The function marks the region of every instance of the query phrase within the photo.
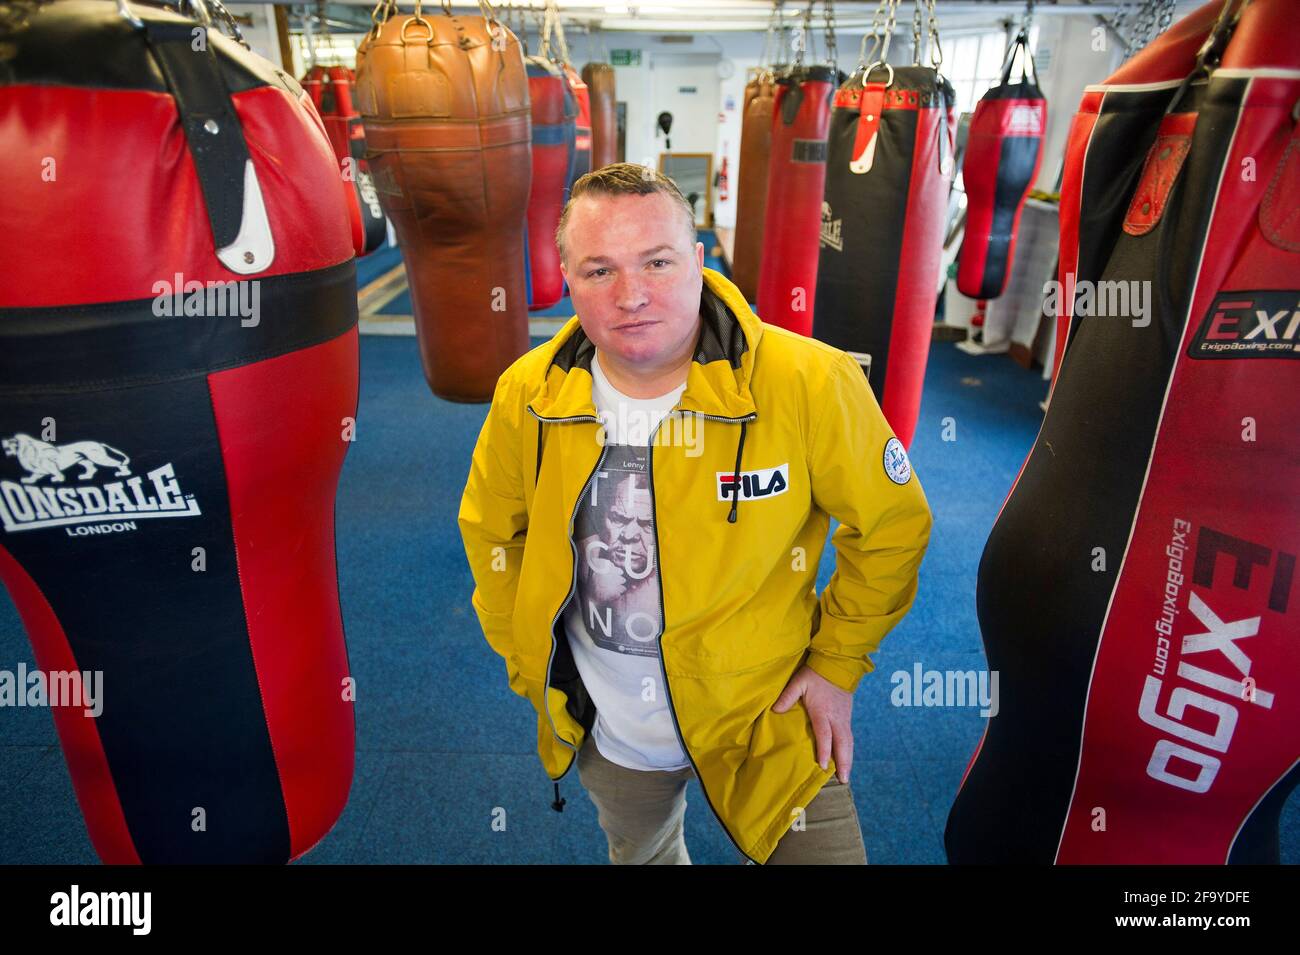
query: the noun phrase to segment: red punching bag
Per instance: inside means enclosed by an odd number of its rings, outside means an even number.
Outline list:
[[[959,259],[957,286],[962,295],[981,300],[998,298],[1005,289],[1014,255],[1018,225],[1028,191],[1036,179],[1041,163],[1047,104],[1038,87],[1026,31],[1023,27],[1010,45],[999,84],[984,94],[976,108],[971,122],[962,169],[967,201],[966,225]],[[1009,82],[1017,51],[1023,56],[1019,82]]]
[[[860,69],[837,91],[831,128],[818,273],[814,337],[852,353],[863,366],[884,415],[903,444],[909,445],[915,430],[936,307],[944,228],[955,144],[954,93],[950,84],[932,67],[877,65]]]
[[[818,247],[822,216],[822,198],[826,173],[827,139],[830,120],[830,100],[834,90],[835,72],[830,66],[796,66],[775,78],[770,153],[761,265],[758,278],[757,311],[762,320],[805,335],[811,335],[817,280]]]
[[[1071,127],[1062,186],[1059,301],[1064,351],[1042,429],[994,525],[979,568],[977,603],[989,668],[1000,674],[1000,706],[972,760],[949,816],[944,842],[953,863],[1276,864],[1279,860],[1279,816],[1300,775],[1300,500],[1300,219],[1300,124],[1300,23],[1291,0],[1214,1],[1175,25],[1102,84],[1088,87]],[[1105,831],[1096,828],[1096,807],[1105,807]]]
[[[0,221],[23,224],[23,241],[10,244],[0,293],[0,573],[31,641],[37,666],[82,702],[50,709],[92,844],[104,863],[283,863],[300,856],[325,836],[345,806],[353,773],[354,724],[335,563],[335,491],[358,401],[356,275],[344,187],[317,113],[296,81],[211,26],[196,50],[194,21],[145,4],[78,1],[26,6],[26,17],[0,22],[0,45],[8,50],[0,100]]]
[[[327,80],[326,68],[319,65],[313,65],[307,72],[302,81],[302,85],[308,94],[313,106],[317,109],[318,113],[323,113],[323,105],[324,87]]]
[[[387,234],[387,224],[365,156],[366,146],[362,120],[354,105],[353,93],[354,81],[352,71],[341,65],[327,68],[328,85],[333,103],[333,113],[324,120],[345,178],[352,183],[356,193],[361,214],[361,228],[363,233],[362,254],[374,251],[384,244]]]
[[[532,182],[527,211],[528,233],[528,254],[531,284],[530,310],[552,308],[563,296],[564,286],[555,234],[563,208],[568,187],[575,135],[576,106],[562,70],[544,56],[528,56],[526,60],[532,120]]]
[[[556,0],[547,0],[541,37],[541,55],[548,58],[561,69],[577,109],[575,121],[575,137],[565,194],[566,201],[573,184],[592,169],[592,123],[589,90],[582,77],[572,65]]]

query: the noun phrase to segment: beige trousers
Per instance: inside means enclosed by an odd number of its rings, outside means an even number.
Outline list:
[[[609,761],[599,751],[591,734],[587,734],[577,757],[578,777],[597,809],[599,823],[608,840],[610,862],[616,864],[691,864],[684,840],[685,790],[695,771],[689,767],[675,771],[635,771]],[[865,847],[850,788],[832,777],[805,809],[802,829],[790,829],[782,838],[766,864],[867,864]]]

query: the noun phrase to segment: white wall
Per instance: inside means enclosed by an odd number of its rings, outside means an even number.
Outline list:
[[[240,24],[240,29],[246,41],[254,51],[277,66],[283,67],[275,21],[274,4],[255,4],[231,3],[226,6],[234,16],[251,16],[253,25]]]

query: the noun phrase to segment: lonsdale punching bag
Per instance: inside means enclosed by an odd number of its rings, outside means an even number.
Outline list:
[[[588,90],[591,131],[591,169],[595,170],[617,162],[616,76],[612,64],[601,62],[591,62],[582,67],[581,77]]]
[[[345,806],[353,773],[354,723],[335,562],[335,492],[358,406],[356,274],[345,188],[317,113],[299,83],[211,26],[196,50],[194,21],[146,4],[71,0],[54,4],[23,3],[22,15],[0,24],[0,44],[8,51],[0,87],[0,221],[23,224],[23,239],[8,246],[0,304],[0,575],[30,637],[37,666],[75,694],[51,711],[91,842],[104,863],[283,863],[302,855],[325,836]]]
[[[765,321],[805,335],[811,335],[817,280],[819,234],[821,226],[822,195],[826,176],[827,140],[835,73],[831,66],[796,66],[776,78],[762,252],[757,297],[757,314]]]
[[[528,56],[526,64],[531,105],[532,181],[527,210],[529,275],[531,280],[530,310],[548,309],[557,304],[564,295],[564,283],[555,234],[565,201],[574,148],[577,105],[561,69],[544,56]]]
[[[813,332],[816,338],[854,354],[864,368],[886,419],[906,447],[914,434],[935,314],[949,186],[952,174],[955,138],[954,93],[950,84],[931,66],[879,66],[859,68],[837,91],[831,123]]]
[[[1041,163],[1046,119],[1046,102],[1034,78],[1028,77],[1033,65],[1026,31],[1022,28],[1011,44],[999,83],[983,95],[971,120],[963,168],[963,179],[967,200],[966,225],[958,262],[957,286],[962,295],[981,300],[995,299],[1003,293],[1009,276],[1019,222],[1028,191],[1038,175]],[[1017,51],[1022,55],[1020,81],[1011,83],[1011,72]]]
[[[412,297],[418,340],[426,379],[436,396],[458,401],[490,401],[498,376],[528,347],[527,306],[524,266],[524,233],[531,176],[528,83],[519,42],[481,0],[482,16],[398,15],[393,0],[386,0],[376,11],[376,24],[357,50],[356,104],[364,120],[368,159],[382,205],[399,238]]]
[[[737,208],[732,267],[732,279],[749,303],[756,302],[763,246],[769,162],[772,134],[774,73],[764,70],[746,84],[744,99],[737,194]]]
[[[1000,673],[1000,703],[969,766],[948,819],[945,841],[950,862],[1205,864],[1279,862],[1278,814],[1300,777],[1300,496],[1300,220],[1300,125],[1300,23],[1289,0],[1215,1],[1172,27],[1102,84],[1088,87],[1070,130],[1062,190],[1060,313],[1065,350],[1042,429],[991,532],[979,569],[977,603],[989,668]]]

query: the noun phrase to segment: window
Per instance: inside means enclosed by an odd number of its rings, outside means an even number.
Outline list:
[[[988,89],[999,81],[1008,43],[1007,35],[1001,31],[941,39],[943,58],[941,71],[952,84],[956,92],[956,109],[958,113],[973,111],[976,104]],[[1035,24],[1030,31],[1030,49],[1035,50],[1039,27]],[[1019,67],[1017,62],[1013,75],[1019,77]]]

